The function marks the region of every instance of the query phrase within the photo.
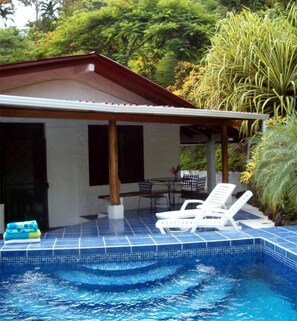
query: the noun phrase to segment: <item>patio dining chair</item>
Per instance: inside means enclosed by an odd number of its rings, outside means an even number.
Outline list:
[[[191,189],[182,189],[179,198],[182,199],[197,199],[197,198],[201,199],[202,198],[204,199],[209,195],[205,192],[206,176],[200,177],[199,175],[198,177],[191,181]]]
[[[178,194],[178,202],[179,204],[182,197],[182,195],[194,193],[196,190],[198,182],[200,178],[198,174],[184,174],[181,178],[180,182],[178,184],[174,184],[174,188],[170,190],[172,194]]]
[[[142,198],[151,200],[150,201],[150,212],[151,214],[156,213],[157,209],[157,206],[162,204],[164,207],[164,200],[167,207],[168,208],[169,207],[168,198],[165,194],[164,196],[164,191],[157,191],[152,190],[153,184],[150,180],[146,180],[138,183],[139,187],[139,192],[140,192],[139,196],[138,209],[138,215],[139,213],[140,206],[141,204],[141,200]]]

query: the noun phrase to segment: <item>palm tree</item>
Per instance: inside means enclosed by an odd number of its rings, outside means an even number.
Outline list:
[[[44,18],[55,19],[57,18],[57,13],[59,9],[60,4],[59,0],[51,0],[49,1],[42,1],[40,7],[41,16]]]
[[[14,21],[13,18],[8,17],[11,16],[13,16],[14,12],[14,8],[13,4],[9,3],[10,4],[0,3],[0,14],[1,20],[2,20],[5,27],[7,26],[7,21],[9,20]]]

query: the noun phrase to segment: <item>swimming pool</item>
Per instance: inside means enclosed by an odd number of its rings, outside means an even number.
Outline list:
[[[22,266],[3,268],[1,273],[0,294],[1,305],[0,310],[1,320],[28,320],[32,321],[51,320],[153,320],[213,321],[224,320],[291,321],[297,319],[297,273],[261,252],[242,255],[236,254],[221,254],[196,258],[195,256],[171,259],[138,260],[121,262],[83,262],[68,264],[49,264],[37,266]]]

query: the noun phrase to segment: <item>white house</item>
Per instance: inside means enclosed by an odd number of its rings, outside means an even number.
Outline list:
[[[125,67],[99,54],[92,54],[44,59],[0,65],[0,203],[5,204],[5,217],[6,221],[34,218],[38,220],[43,228],[69,225],[78,223],[83,220],[82,216],[95,214],[106,210],[106,202],[98,199],[98,194],[111,194],[111,206],[118,206],[119,193],[137,190],[139,181],[147,178],[169,176],[169,169],[179,163],[180,128],[184,126],[195,125],[220,133],[223,150],[228,142],[228,133],[243,120],[266,119],[264,115],[218,111],[200,110],[191,104]],[[209,177],[210,187],[215,184],[213,172],[213,146],[215,142],[211,134],[206,141],[209,146]],[[137,198],[130,197],[124,199],[124,209],[131,209],[137,207]],[[110,138],[113,131],[116,143]],[[112,167],[108,162],[114,157]]]

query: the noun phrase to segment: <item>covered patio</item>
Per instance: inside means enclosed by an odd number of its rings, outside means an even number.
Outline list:
[[[258,119],[265,121],[268,116],[256,114],[194,109],[177,107],[137,105],[127,105],[70,101],[2,95],[0,97],[1,117],[26,118],[48,118],[90,120],[107,120],[109,124],[108,126],[109,146],[109,193],[110,205],[108,211],[110,218],[123,218],[124,209],[120,202],[121,194],[121,183],[119,177],[117,123],[126,121],[138,123],[143,123],[148,122],[162,124],[189,124],[197,127],[208,128],[210,134],[207,143],[207,151],[208,169],[207,173],[208,185],[208,191],[212,190],[216,183],[215,178],[215,146],[217,135],[212,135],[211,131],[213,127],[220,128],[221,133],[222,163],[222,182],[228,182],[228,156],[227,149],[229,140],[228,129],[231,130],[235,127],[239,127],[242,120],[254,120]],[[162,162],[161,158],[157,160]]]

